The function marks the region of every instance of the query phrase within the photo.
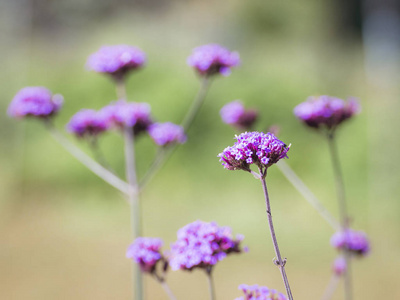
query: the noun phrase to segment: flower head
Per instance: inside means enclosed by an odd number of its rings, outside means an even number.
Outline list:
[[[168,122],[164,123],[155,123],[149,126],[148,130],[149,134],[156,144],[160,146],[165,146],[174,143],[182,143],[186,142],[186,136],[182,127],[178,125]]]
[[[338,125],[360,111],[359,103],[353,99],[346,101],[333,97],[324,95],[317,97],[311,97],[305,102],[301,103],[294,108],[294,114],[307,125],[314,128],[326,128],[330,130],[334,129]]]
[[[25,87],[20,90],[14,97],[8,108],[8,115],[15,118],[21,118],[30,116],[42,118],[47,118],[52,116],[61,108],[63,101],[63,97],[59,94],[54,95],[47,89],[43,87]]]
[[[145,64],[146,60],[146,56],[144,52],[138,48],[132,46],[124,45],[116,45],[112,46],[105,46],[101,47],[98,51],[90,55],[87,61],[86,67],[91,70],[101,73],[111,74],[114,78],[119,79],[123,78],[128,72],[137,69],[141,67]]]
[[[250,286],[250,285],[243,284],[239,286],[239,289],[242,290],[245,295],[244,297],[240,297],[235,299],[236,300],[287,300],[287,297],[283,294],[273,289],[269,289],[268,287],[255,285]]]
[[[342,256],[340,256],[335,259],[335,260],[332,267],[334,273],[338,276],[340,276],[344,274],[347,270],[347,266],[345,258]]]
[[[240,63],[239,53],[235,52],[231,52],[227,49],[219,45],[215,44],[208,44],[195,48],[192,53],[188,58],[187,63],[196,69],[200,75],[205,76],[210,76],[219,73],[227,77],[231,72],[230,68],[238,66]]]
[[[159,252],[163,244],[162,240],[158,238],[154,238],[138,237],[128,248],[126,253],[126,257],[132,260],[138,264],[143,272],[147,272],[151,273],[155,271],[156,265],[158,262],[163,260],[163,255]]]
[[[180,269],[185,270],[191,270],[195,268],[209,268],[213,266],[219,261],[225,258],[228,254],[241,252],[239,245],[244,236],[238,235],[234,239],[230,227],[220,227],[214,222],[209,223],[198,220],[185,226],[179,230],[177,235],[178,239],[175,243],[171,245],[171,249],[169,262],[172,270],[176,270]]]
[[[153,123],[150,114],[151,110],[150,105],[146,103],[128,102],[121,100],[110,104],[102,108],[100,112],[104,117],[110,127],[124,128],[125,127],[132,127],[136,135],[147,130],[149,126]]]
[[[351,229],[347,229],[344,231],[340,231],[335,233],[331,238],[330,242],[332,246],[340,250],[346,250],[354,254],[359,255],[366,255],[370,249],[370,245],[367,237],[365,233],[361,231],[356,231]]]
[[[267,168],[273,164],[277,163],[280,159],[287,158],[287,153],[290,147],[275,137],[272,133],[250,132],[246,132],[234,137],[236,137],[237,140],[234,145],[226,148],[223,152],[218,155],[224,167],[229,170],[243,170],[250,171],[250,164],[255,164],[261,168]]]
[[[105,119],[103,114],[94,110],[90,109],[83,109],[78,112],[72,117],[67,125],[67,129],[71,132],[75,134],[80,137],[89,136],[95,136],[102,132],[107,130],[108,128],[107,120]]]
[[[250,129],[256,120],[258,115],[257,111],[253,110],[245,110],[244,106],[240,100],[236,100],[227,104],[220,110],[220,114],[223,121],[227,124],[231,125],[240,129]]]

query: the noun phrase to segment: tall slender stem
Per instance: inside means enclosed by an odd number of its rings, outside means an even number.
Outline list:
[[[335,179],[335,183],[336,187],[340,218],[341,220],[341,227],[343,234],[346,234],[346,230],[348,227],[348,222],[349,222],[346,203],[344,183],[338,152],[334,132],[330,132],[327,136],[328,140],[329,149],[332,162]],[[351,281],[350,260],[350,253],[344,248],[344,256],[347,268],[347,269],[344,275],[345,300],[352,300],[352,286]]]
[[[305,184],[297,175],[293,170],[284,160],[280,160],[277,164],[278,168],[286,178],[295,188],[314,208],[331,226],[335,230],[340,230],[340,225],[338,222],[331,214],[322,204],[319,200]]]
[[[341,278],[336,275],[332,275],[332,276],[328,285],[328,286],[325,291],[323,296],[322,296],[321,300],[330,300],[333,296],[333,295],[337,288],[338,284]]]
[[[265,178],[267,174],[263,174],[263,173],[260,167],[259,171],[262,178],[261,178],[266,204],[266,209],[269,226],[271,236],[275,252],[277,259],[275,262],[279,269],[286,289],[287,295],[289,300],[293,300],[293,298],[288,279],[286,273],[285,269],[286,259],[282,261],[282,257],[279,248],[276,236],[272,219],[271,207]]]
[[[80,162],[84,165],[91,171],[106,182],[120,191],[125,194],[128,194],[129,190],[129,185],[124,181],[101,165],[94,160],[71,142],[53,126],[48,126],[51,136],[72,155]]]
[[[210,87],[211,81],[208,77],[204,77],[201,83],[200,88],[181,124],[181,125],[186,133],[193,122],[195,117],[200,109]],[[150,167],[144,176],[139,185],[139,189],[142,190],[145,186],[153,177],[173,153],[177,146],[176,144],[168,146],[167,147],[158,152]]]
[[[212,273],[212,269],[210,268],[207,270],[206,270],[208,281],[209,290],[210,300],[216,300],[215,289]]]
[[[131,217],[132,234],[134,240],[141,235],[142,231],[141,226],[141,210],[138,189],[138,183],[136,171],[135,150],[135,141],[133,128],[126,126],[124,130],[125,153],[126,177],[129,185],[128,200],[129,198]],[[133,270],[133,276],[134,298],[136,300],[144,300],[143,285],[143,277],[139,265],[133,262],[132,264]],[[123,78],[118,78],[116,81],[116,89],[117,95],[120,100],[127,100],[125,82]]]
[[[134,136],[133,129],[129,127],[124,128],[125,148],[126,175],[129,185],[129,191],[128,196],[131,209],[131,222],[133,237],[135,239],[141,235],[141,215],[140,204],[138,194],[138,189],[136,172],[135,161],[134,140]],[[133,269],[134,273],[133,280],[133,284],[135,288],[135,300],[143,300],[143,280],[141,271],[139,265],[133,262]]]

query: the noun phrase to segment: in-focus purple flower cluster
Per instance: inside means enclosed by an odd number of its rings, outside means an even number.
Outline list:
[[[336,128],[340,123],[352,117],[352,116],[360,111],[360,107],[357,101],[353,99],[347,101],[334,97],[324,95],[317,97],[309,97],[307,101],[299,104],[294,109],[294,114],[307,125],[314,128],[326,128],[329,130]]]
[[[243,104],[239,99],[229,103],[222,107],[220,114],[222,119],[225,123],[233,126],[241,130],[250,130],[257,118],[258,114],[256,110],[246,110]]]
[[[290,147],[275,137],[272,133],[252,132],[246,132],[234,137],[238,139],[233,146],[227,148],[221,153],[218,156],[224,167],[229,170],[241,170],[250,171],[250,165],[254,164],[262,168],[267,168],[273,164],[277,163],[280,159],[287,158],[287,152],[289,151]]]
[[[152,273],[155,271],[157,263],[163,260],[163,255],[159,252],[163,244],[162,240],[158,238],[138,237],[129,247],[126,253],[126,257],[136,262],[140,267],[143,272]]]
[[[221,74],[224,76],[230,75],[232,67],[237,67],[240,63],[240,58],[238,52],[231,52],[227,49],[217,44],[208,44],[195,48],[192,53],[188,58],[187,63],[196,69],[200,75],[205,76],[209,76],[217,74]]]
[[[223,259],[230,253],[241,253],[240,244],[244,236],[238,235],[234,239],[230,227],[220,227],[214,222],[204,222],[199,220],[185,226],[178,231],[177,236],[177,241],[171,245],[171,251],[169,254],[169,262],[172,270],[191,270],[195,268],[202,268],[207,269],[213,266],[219,261]]]
[[[8,108],[8,115],[15,118],[21,118],[30,116],[42,118],[47,118],[52,116],[61,108],[63,101],[63,97],[59,94],[54,95],[47,89],[43,87],[25,87],[20,90],[14,97]]]
[[[109,128],[109,124],[102,113],[91,109],[82,109],[73,116],[67,125],[67,130],[75,134],[80,137],[91,136],[96,136],[100,133],[107,130]]]
[[[89,70],[92,70],[100,73],[104,73],[112,75],[116,79],[121,79],[130,71],[137,69],[141,67],[145,64],[146,60],[146,56],[143,51],[136,47],[125,45],[114,45],[112,46],[105,46],[101,47],[98,51],[89,56],[88,60],[86,65]]]
[[[268,287],[255,285],[249,285],[243,284],[239,286],[239,289],[242,290],[245,295],[244,297],[240,297],[235,299],[236,300],[287,300],[287,297],[283,294],[273,289],[269,289]]]
[[[150,126],[148,130],[149,134],[156,144],[160,146],[165,146],[169,145],[173,143],[185,143],[187,138],[182,127],[178,125],[168,122],[164,123],[155,123]]]
[[[332,266],[333,272],[338,276],[340,276],[347,272],[347,266],[345,258],[342,256],[340,256],[336,258]]]
[[[332,236],[330,241],[331,245],[339,250],[346,250],[350,252],[357,255],[366,255],[370,249],[370,245],[366,234],[362,231],[357,231],[350,229],[345,230],[337,232]]]

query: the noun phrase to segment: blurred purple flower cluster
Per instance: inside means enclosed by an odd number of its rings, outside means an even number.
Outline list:
[[[245,109],[243,104],[240,100],[236,100],[227,104],[220,110],[220,114],[223,121],[224,122],[237,128],[240,130],[247,130],[251,129],[258,116],[258,112],[254,109],[248,110]]]
[[[338,276],[340,276],[346,273],[347,269],[347,266],[345,258],[342,256],[340,256],[336,258],[332,266],[333,272]]]
[[[333,247],[339,250],[345,250],[357,255],[367,255],[370,249],[370,245],[366,234],[362,231],[356,231],[351,229],[347,229],[344,231],[340,231],[335,233],[331,238],[330,242]]]
[[[250,132],[245,132],[236,137],[237,141],[233,146],[225,148],[223,152],[218,155],[224,167],[229,170],[241,170],[250,171],[250,165],[254,164],[260,167],[267,168],[273,164],[277,163],[280,159],[287,158],[287,152],[289,151],[290,147],[275,137],[272,133]]]
[[[255,285],[249,285],[243,284],[239,286],[239,289],[242,290],[245,295],[244,297],[240,297],[235,299],[236,300],[287,300],[287,297],[283,294],[273,289],[269,289],[268,287]]]
[[[195,268],[202,268],[206,269],[211,267],[231,253],[241,253],[240,244],[244,236],[238,235],[234,239],[230,227],[220,227],[214,222],[204,222],[199,220],[185,226],[178,231],[177,235],[178,239],[171,247],[171,251],[169,254],[169,262],[172,270],[191,270]]]
[[[200,75],[205,76],[211,76],[217,74],[221,74],[224,76],[230,75],[232,67],[237,67],[240,63],[240,58],[238,52],[231,52],[227,49],[219,45],[215,44],[208,44],[195,48],[190,56],[188,57],[187,62],[188,64],[196,69]]]
[[[109,127],[109,125],[103,114],[94,110],[90,109],[82,109],[73,116],[67,125],[67,130],[75,134],[80,137],[89,136],[95,136],[100,133],[107,130]]]
[[[326,128],[329,130],[334,129],[338,125],[360,111],[360,107],[357,101],[353,99],[347,101],[334,97],[324,95],[317,97],[309,97],[307,101],[299,104],[294,109],[294,115],[309,126],[315,128]]]
[[[158,238],[138,237],[129,247],[126,253],[126,257],[132,260],[139,265],[142,271],[150,273],[155,272],[156,264],[163,259],[163,257],[160,251],[163,244],[162,240]]]
[[[173,143],[182,143],[186,142],[186,136],[182,127],[178,125],[168,122],[164,123],[155,123],[150,126],[148,130],[149,134],[156,144],[160,146],[166,146]]]
[[[105,46],[101,47],[98,51],[92,54],[88,59],[86,65],[87,69],[95,71],[100,73],[104,73],[112,75],[117,80],[121,79],[129,72],[133,70],[137,69],[141,67],[145,64],[146,60],[146,56],[143,51],[136,47],[125,45],[115,45],[111,46]]]
[[[52,116],[61,108],[63,101],[63,97],[59,94],[54,95],[47,89],[43,87],[25,87],[20,90],[14,97],[8,108],[8,115],[17,118],[21,118],[30,116],[42,118],[47,118]]]

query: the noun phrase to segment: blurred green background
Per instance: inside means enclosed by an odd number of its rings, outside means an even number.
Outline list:
[[[100,108],[116,98],[114,86],[109,78],[84,70],[85,58],[104,44],[127,44],[139,46],[148,54],[148,66],[129,77],[127,89],[130,100],[151,103],[154,118],[160,121],[181,122],[200,84],[195,72],[186,65],[186,58],[196,46],[212,42],[221,44],[240,53],[243,64],[227,78],[216,78],[205,102],[189,133],[188,143],[181,146],[149,185],[142,196],[145,235],[164,238],[166,250],[180,227],[195,220],[215,221],[245,235],[244,244],[250,248],[248,253],[229,257],[218,265],[215,272],[218,299],[233,299],[241,295],[237,288],[242,283],[263,285],[285,291],[278,271],[272,263],[274,255],[267,225],[262,189],[258,181],[246,173],[223,170],[216,155],[233,142],[234,131],[220,121],[219,109],[226,103],[238,98],[261,113],[256,129],[264,131],[272,124],[280,126],[280,139],[292,145],[287,162],[332,212],[337,215],[333,177],[326,144],[323,137],[301,125],[292,114],[293,107],[311,95],[328,94],[344,98],[350,96],[359,98],[363,109],[361,114],[339,128],[338,139],[353,227],[367,231],[373,248],[368,258],[355,261],[352,268],[355,299],[400,299],[398,284],[400,262],[399,179],[400,158],[396,153],[399,146],[399,26],[381,11],[396,11],[384,1],[301,1],[297,2],[255,1],[93,1],[2,0],[0,14],[1,25],[0,154],[0,299],[129,299],[131,295],[131,264],[125,257],[125,251],[131,240],[129,209],[122,196],[87,170],[49,136],[42,124],[34,120],[18,121],[6,117],[7,106],[17,91],[24,86],[42,85],[65,96],[65,104],[55,123],[63,130],[68,119],[80,108]],[[333,230],[294,189],[275,167],[271,167],[267,179],[278,238],[283,255],[288,258],[287,270],[295,299],[320,299],[331,276],[331,263],[337,254],[328,243]],[[203,272],[170,272],[168,280],[178,299],[207,299],[207,282]],[[107,158],[122,177],[124,171],[122,140],[116,133],[107,133],[101,140],[101,146]],[[137,144],[138,172],[142,176],[151,162],[156,150],[149,137],[143,137]],[[150,277],[145,279],[147,299],[167,299],[162,290]],[[343,299],[341,286],[333,299]]]

